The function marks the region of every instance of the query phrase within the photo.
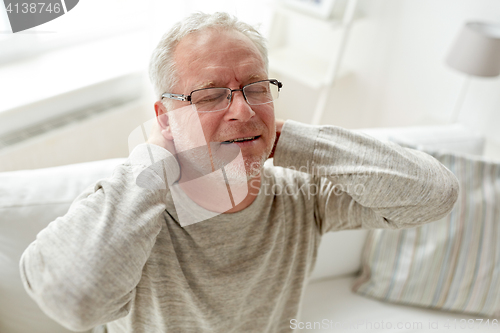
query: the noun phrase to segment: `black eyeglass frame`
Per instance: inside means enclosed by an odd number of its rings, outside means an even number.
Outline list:
[[[224,87],[211,87],[193,90],[189,95],[169,93],[163,93],[161,97],[163,98],[167,98],[182,101],[189,101],[192,105],[191,95],[195,92],[210,89],[218,88],[229,89],[230,91],[230,101],[232,101],[233,92],[241,91],[244,97],[246,102],[251,105],[256,105],[249,103],[245,94],[243,91],[244,88],[250,85],[261,82],[268,82],[277,86],[279,91],[283,86],[282,82],[281,82],[276,79],[265,79],[267,80],[262,80],[250,83],[246,85],[239,89],[231,89]]]

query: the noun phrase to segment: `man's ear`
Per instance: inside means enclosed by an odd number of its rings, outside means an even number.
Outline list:
[[[173,140],[169,123],[169,120],[167,111],[165,107],[161,101],[157,101],[154,106],[155,108],[156,118],[159,125],[161,129],[162,134],[168,139]]]

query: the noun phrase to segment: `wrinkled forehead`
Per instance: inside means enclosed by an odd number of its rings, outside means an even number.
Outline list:
[[[235,78],[238,80],[246,80],[246,77],[265,76],[267,75],[264,61],[261,54],[255,44],[246,36],[240,32],[231,30],[225,30],[207,29],[202,31],[193,33],[182,39],[177,46],[174,55],[174,59],[179,81],[192,80],[204,81],[209,80],[229,81]]]
[[[175,51],[176,58],[179,57],[184,57],[194,52],[196,56],[213,54],[217,51],[231,50],[238,51],[245,51],[252,54],[261,61],[264,62],[262,56],[257,47],[251,39],[240,32],[235,30],[208,28],[201,31],[194,32],[184,37],[178,44]]]

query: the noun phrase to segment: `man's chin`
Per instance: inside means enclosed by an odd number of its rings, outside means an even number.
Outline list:
[[[263,167],[265,162],[268,159],[263,157],[261,160],[257,161],[253,161],[249,163],[245,163],[246,172],[247,178],[247,180],[250,180],[259,176],[260,176]]]

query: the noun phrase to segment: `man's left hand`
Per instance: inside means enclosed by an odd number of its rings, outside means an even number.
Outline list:
[[[274,144],[270,156],[269,154],[269,158],[273,158],[278,141],[279,140],[283,125],[284,125],[285,120],[280,119],[276,119],[275,123],[276,125],[276,136]]]

